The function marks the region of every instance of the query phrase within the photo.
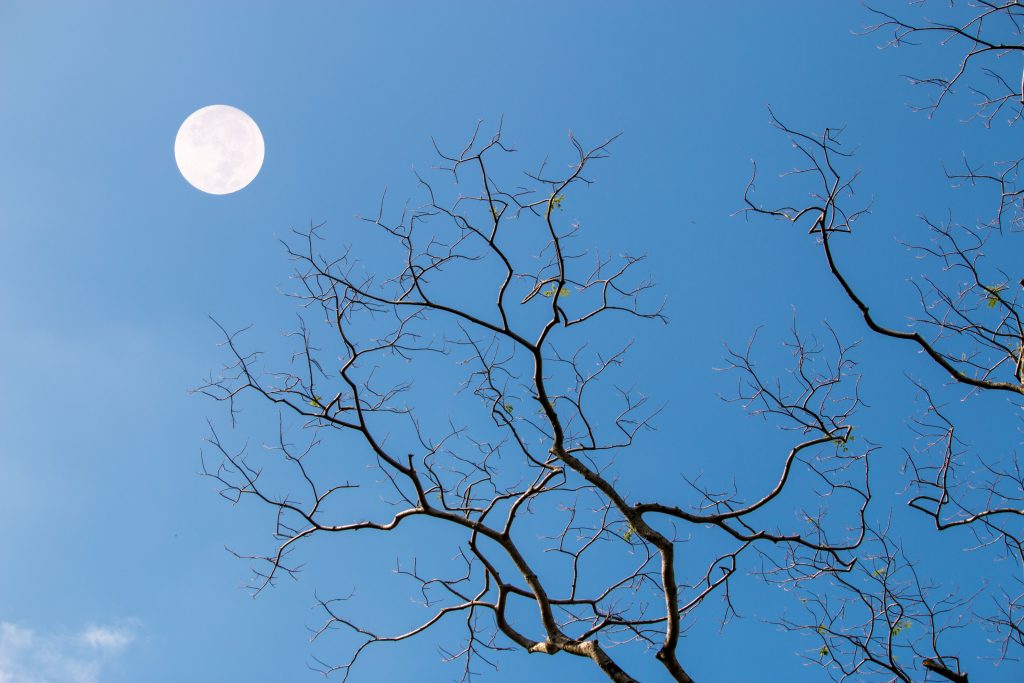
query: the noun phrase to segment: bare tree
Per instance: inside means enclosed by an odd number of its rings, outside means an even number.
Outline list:
[[[586,658],[612,681],[635,681],[616,659],[621,647],[648,651],[674,681],[693,681],[681,637],[686,621],[703,610],[725,609],[711,618],[728,619],[733,612],[730,587],[746,564],[771,580],[778,572],[800,579],[850,572],[865,534],[870,446],[854,448],[852,418],[860,403],[850,350],[828,331],[825,345],[794,330],[789,345],[795,365],[783,381],[761,375],[748,348],[730,353],[729,369],[739,376],[735,401],[792,433],[789,451],[766,455],[779,463],[774,478],[746,491],[700,479],[701,458],[664,453],[665,470],[675,465],[687,486],[668,501],[651,500],[619,483],[627,456],[661,412],[644,395],[621,384],[629,343],[620,337],[623,320],[656,325],[667,321],[649,280],[637,273],[643,256],[610,257],[580,246],[586,233],[560,209],[584,198],[593,164],[607,156],[610,141],[588,149],[570,135],[574,159],[563,173],[544,163],[535,171],[507,178],[511,150],[499,132],[484,139],[477,132],[459,153],[436,152],[459,193],[444,201],[435,181],[419,178],[426,202],[389,220],[386,201],[368,223],[391,249],[382,273],[360,261],[352,248],[325,255],[333,236],[322,224],[296,234],[286,249],[296,264],[293,296],[303,312],[291,337],[295,353],[280,364],[248,349],[241,334],[224,331],[233,362],[200,390],[236,409],[251,394],[279,407],[283,417],[278,444],[262,453],[235,452],[214,433],[210,440],[217,460],[203,466],[229,500],[254,499],[276,511],[275,549],[253,559],[258,591],[299,570],[289,559],[294,549],[319,537],[394,531],[416,519],[435,527],[457,560],[451,573],[426,571],[410,558],[396,572],[423,600],[424,616],[415,623],[360,623],[347,613],[344,598],[320,601],[326,619],[315,637],[340,629],[359,639],[349,658],[317,665],[345,680],[368,647],[404,641],[456,620],[465,627],[462,641],[446,649],[468,679],[506,649]],[[357,509],[343,503],[359,484],[379,487],[382,503]],[[356,484],[349,478],[360,460],[376,468],[378,481]],[[291,444],[287,426],[295,421],[310,434],[302,448]],[[332,434],[356,436],[345,448],[323,445]],[[445,419],[420,416],[436,405],[451,406]],[[694,534],[714,540],[678,551]],[[717,609],[705,605],[711,596],[723,598]],[[344,471],[323,465],[344,460]]]
[[[814,642],[804,655],[837,680],[968,682],[965,635],[982,633],[996,663],[1017,662],[1024,649],[1024,472],[1009,437],[1001,450],[975,447],[953,403],[999,396],[1014,417],[1024,405],[1024,324],[1012,246],[1024,224],[1024,192],[1018,176],[1024,157],[980,163],[967,157],[945,173],[955,185],[982,190],[990,215],[977,223],[922,219],[931,241],[906,245],[930,267],[911,283],[921,306],[905,325],[879,312],[841,248],[872,215],[853,193],[859,175],[838,128],[809,134],[772,115],[772,124],[790,140],[800,163],[784,177],[800,201],[764,200],[755,190],[757,168],[745,193],[745,213],[803,226],[816,242],[838,292],[869,333],[920,353],[937,375],[911,378],[923,406],[910,420],[904,471],[909,509],[927,520],[943,547],[1011,561],[1012,571],[967,592],[920,569],[903,546],[898,520],[872,497],[869,466],[878,447],[853,433],[861,402],[854,348],[827,326],[822,342],[793,326],[788,342],[793,364],[781,379],[765,375],[754,362],[753,343],[728,353],[726,369],[738,378],[731,400],[788,431],[792,438],[770,482],[705,482],[700,458],[661,453],[659,477],[673,465],[686,486],[665,501],[627,485],[631,456],[664,412],[632,386],[625,327],[668,322],[639,255],[606,256],[562,209],[584,200],[595,162],[607,157],[612,140],[589,149],[570,135],[573,161],[563,170],[518,171],[501,129],[488,138],[478,130],[458,153],[437,149],[440,176],[454,179],[454,195],[446,196],[436,175],[417,178],[426,200],[417,208],[391,209],[384,197],[367,226],[380,240],[372,255],[345,244],[324,224],[294,234],[284,245],[295,264],[293,299],[301,312],[284,358],[250,350],[243,334],[221,327],[232,361],[200,391],[228,404],[232,419],[248,396],[279,409],[277,443],[259,452],[233,449],[214,430],[203,468],[230,501],[255,500],[275,513],[274,548],[251,559],[257,592],[301,570],[297,549],[324,537],[430,528],[456,562],[443,572],[395,544],[404,557],[394,573],[422,603],[420,619],[378,614],[368,623],[350,613],[346,597],[318,600],[325,619],[313,638],[341,630],[354,647],[337,661],[317,661],[318,670],[347,679],[367,649],[461,626],[463,636],[444,650],[468,681],[507,650],[585,658],[612,681],[633,681],[619,652],[650,653],[673,681],[692,681],[693,657],[681,639],[687,624],[702,617],[725,622],[735,615],[732,585],[746,575],[790,589],[792,609],[767,619]],[[947,74],[910,78],[934,94],[920,109],[933,116],[963,89],[977,97],[972,116],[997,133],[999,119],[1018,122],[1024,98],[1016,85],[1024,6],[980,0],[936,9],[942,18],[917,22],[878,9],[868,35],[884,35],[890,48],[934,40],[960,56]],[[376,474],[357,478],[358,462]]]
[[[813,657],[841,678],[872,673],[910,682],[915,665],[950,681],[968,681],[960,666],[954,630],[987,628],[999,662],[1017,661],[1022,654],[1024,619],[1024,472],[1010,432],[997,449],[972,447],[964,433],[980,426],[958,420],[949,407],[950,401],[1002,397],[1006,401],[985,403],[1015,420],[1024,404],[1024,331],[1021,296],[1024,280],[1007,270],[1016,266],[1024,210],[1019,172],[1024,156],[979,163],[967,155],[946,175],[956,187],[981,189],[986,218],[970,223],[921,217],[931,241],[907,245],[928,268],[911,281],[921,306],[904,325],[884,317],[863,290],[863,274],[843,261],[842,240],[856,238],[857,227],[871,220],[870,207],[858,202],[853,191],[859,173],[850,167],[852,154],[835,128],[813,135],[784,124],[772,114],[773,125],[788,137],[801,162],[784,177],[812,199],[793,204],[764,203],[756,196],[753,178],[747,189],[745,212],[805,226],[817,241],[823,259],[839,290],[870,332],[916,350],[933,365],[939,379],[912,378],[925,407],[910,423],[914,444],[905,449],[910,508],[928,517],[946,549],[990,550],[1014,568],[1007,581],[993,581],[981,591],[964,597],[918,575],[899,547],[890,528],[871,534],[857,573],[830,577],[831,589],[808,586],[809,621],[784,621],[784,626],[814,633],[821,639],[820,657]],[[1024,8],[1020,3],[978,1],[963,3],[912,3],[938,15],[931,19],[908,19],[888,11],[872,10],[877,20],[866,33],[885,35],[887,47],[914,46],[931,41],[960,55],[947,74],[909,77],[912,84],[929,89],[930,100],[916,108],[933,116],[962,90],[973,96],[972,115],[996,134],[1020,120],[1024,97],[1019,89]],[[913,627],[917,636],[909,639],[905,631]],[[969,534],[945,534],[958,529]]]
[[[824,582],[807,586],[800,577],[793,577],[800,586],[798,593],[802,608],[795,616],[784,616],[776,622],[785,629],[810,635],[816,644],[803,656],[810,662],[827,667],[835,680],[871,680],[878,677],[908,683],[917,680],[918,667],[935,673],[955,683],[967,683],[967,674],[960,671],[960,657],[950,653],[956,646],[956,633],[969,624],[974,595],[961,595],[954,589],[940,586],[917,569],[897,543],[892,529],[887,525],[880,529],[871,529],[861,549],[854,572],[828,574]]]

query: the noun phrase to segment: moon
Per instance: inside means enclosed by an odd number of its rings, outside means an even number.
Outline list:
[[[255,121],[242,110],[228,105],[217,104],[200,108],[187,117],[178,130],[174,146],[176,164],[183,177],[194,187],[209,194],[222,195],[237,192],[251,183],[261,170],[265,152],[263,136]]]

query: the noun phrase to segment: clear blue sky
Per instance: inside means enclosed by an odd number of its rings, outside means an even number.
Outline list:
[[[876,38],[851,35],[868,20],[855,2],[614,3],[610,2],[215,2],[148,3],[3,1],[0,10],[0,471],[0,670],[35,671],[47,682],[143,683],[319,680],[306,666],[312,653],[305,626],[314,624],[313,593],[381,590],[398,550],[384,543],[312,556],[310,575],[252,599],[244,588],[249,569],[223,548],[266,549],[270,521],[262,510],[227,505],[197,472],[207,414],[223,422],[222,407],[187,392],[225,359],[210,314],[234,328],[255,323],[259,341],[273,346],[291,311],[279,293],[290,268],[275,237],[313,221],[354,227],[353,215],[373,212],[384,186],[394,198],[414,194],[411,169],[433,164],[431,138],[457,145],[480,119],[492,124],[504,115],[506,137],[521,150],[524,167],[565,150],[567,129],[588,143],[623,131],[583,207],[594,241],[609,250],[648,251],[650,270],[669,299],[669,328],[640,328],[631,364],[638,388],[669,403],[670,416],[648,448],[669,458],[678,442],[723,468],[758,468],[757,435],[772,433],[716,398],[731,382],[717,373],[723,342],[742,344],[757,325],[772,356],[795,308],[811,328],[824,318],[856,337],[863,335],[802,231],[733,218],[754,157],[768,170],[791,166],[787,142],[769,129],[766,105],[797,126],[849,125],[848,139],[861,145],[862,194],[877,198],[872,231],[852,253],[868,293],[898,306],[913,299],[902,282],[913,263],[891,238],[919,234],[915,215],[949,205],[939,162],[988,143],[954,111],[929,120],[905,107],[916,96],[898,74],[949,54],[878,51]],[[238,194],[211,197],[188,186],[175,167],[172,150],[177,126],[194,110],[218,102],[242,108],[256,120],[266,140],[266,160],[258,179]],[[757,660],[769,658],[774,680],[821,681],[824,673],[790,656],[807,645],[757,622],[695,628],[680,652],[699,681],[756,681]],[[890,471],[895,471],[913,394],[899,371],[928,372],[908,350],[869,341],[860,357],[882,371],[865,383],[865,397],[879,416],[871,437],[891,450]],[[428,639],[407,649],[380,650],[353,681],[445,681],[458,674],[437,664],[436,643]],[[578,661],[515,654],[486,680],[595,680],[594,672]],[[944,579],[969,589],[977,577],[966,557],[946,561]],[[971,678],[989,682],[1020,680],[1011,668],[974,664]],[[757,604],[740,604],[741,612],[758,615]]]

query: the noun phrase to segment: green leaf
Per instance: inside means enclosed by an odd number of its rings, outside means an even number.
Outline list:
[[[982,286],[988,294],[985,299],[986,306],[991,309],[995,308],[999,303],[999,293],[1008,287],[1004,284],[997,284],[990,286]]]
[[[548,290],[541,292],[544,296],[549,298],[553,296],[557,293],[559,298],[568,297],[571,293],[568,288],[564,287],[559,288],[556,284],[552,284]]]
[[[624,534],[623,537],[626,542],[630,542],[635,532],[635,530],[632,524],[629,525]]]
[[[898,636],[902,632],[908,630],[912,625],[911,621],[904,620],[899,622],[892,627],[891,632],[893,637]]]
[[[506,402],[502,404],[502,408],[506,411],[505,412],[511,415],[513,413],[514,409],[514,405],[510,403]]]
[[[311,406],[322,409],[326,409],[326,406],[322,404],[322,397],[316,396],[307,403]]]
[[[564,194],[560,194],[551,198],[551,206],[554,208],[562,209],[562,203],[564,199]]]
[[[825,657],[829,655],[829,650],[827,646],[822,646],[820,650],[819,651],[819,657]]]

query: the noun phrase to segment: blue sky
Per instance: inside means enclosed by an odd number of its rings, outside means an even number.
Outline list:
[[[878,220],[848,256],[883,310],[913,301],[903,282],[914,262],[891,238],[920,234],[915,215],[963,201],[945,194],[940,162],[995,143],[954,111],[929,120],[905,106],[916,95],[898,75],[943,56],[933,51],[878,51],[876,38],[851,35],[868,20],[854,2],[622,3],[308,2],[44,3],[10,0],[0,4],[0,426],[0,623],[0,669],[13,666],[15,682],[72,680],[134,683],[319,680],[307,669],[314,590],[344,592],[358,581],[362,595],[381,589],[398,553],[384,538],[311,556],[310,574],[252,599],[244,587],[248,568],[223,548],[264,548],[269,528],[265,511],[225,504],[210,481],[196,475],[208,416],[223,424],[223,408],[187,391],[225,360],[210,314],[234,329],[253,323],[257,341],[274,345],[293,312],[279,292],[291,269],[275,237],[315,221],[359,234],[354,215],[372,213],[385,186],[395,199],[415,195],[412,171],[435,163],[430,139],[457,146],[481,118],[490,127],[501,118],[525,168],[567,151],[566,131],[592,143],[622,132],[577,210],[601,248],[650,253],[648,267],[669,300],[670,327],[639,327],[630,366],[639,388],[669,403],[670,418],[650,443],[649,458],[669,457],[680,440],[724,469],[758,468],[757,435],[772,433],[715,397],[731,386],[718,372],[724,342],[741,345],[759,324],[767,355],[773,358],[795,308],[810,327],[825,318],[855,338],[863,335],[802,231],[735,217],[753,158],[772,171],[793,165],[786,141],[768,127],[767,104],[794,126],[847,125]],[[266,161],[257,180],[238,194],[211,197],[188,186],[173,164],[174,134],[191,111],[216,102],[240,107],[260,125],[266,142]],[[822,672],[789,655],[806,645],[753,621],[726,628],[699,626],[684,644],[699,680],[751,681],[753,660],[770,657],[780,680],[821,681]],[[871,438],[891,448],[894,473],[913,394],[900,372],[929,372],[909,351],[868,340],[860,357],[879,372],[864,385],[878,420]],[[437,664],[436,642],[426,641],[370,659],[356,681],[447,680],[458,673]],[[488,680],[591,680],[592,672],[574,660],[510,655]],[[947,561],[945,579],[968,586],[976,578],[968,557]],[[987,668],[979,680],[1010,681],[1014,672]]]

